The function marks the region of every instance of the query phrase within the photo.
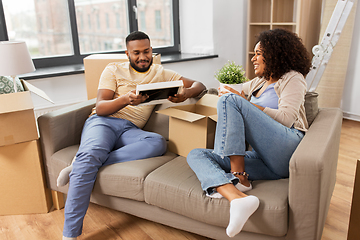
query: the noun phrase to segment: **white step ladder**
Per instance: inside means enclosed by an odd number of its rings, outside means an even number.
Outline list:
[[[354,0],[338,0],[337,4],[335,8],[320,44],[313,47],[312,51],[314,55],[312,61],[312,66],[309,72],[306,77],[307,87],[307,92],[314,92],[316,89],[324,72],[328,62],[330,58],[334,48],[339,39],[340,35],[349,15],[353,5],[354,5]]]

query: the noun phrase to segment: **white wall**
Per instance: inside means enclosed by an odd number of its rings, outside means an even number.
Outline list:
[[[175,63],[165,64],[165,68],[174,70],[186,77],[203,82],[208,88],[213,87],[217,88],[218,84],[214,77],[214,73],[225,63],[229,60],[235,61],[237,64],[245,66],[246,62],[246,42],[247,8],[248,0],[199,0],[195,1],[189,0],[180,0],[180,26],[181,46],[183,53],[214,53],[219,55],[218,58]],[[360,87],[360,80],[358,79],[360,75],[360,50],[359,46],[360,34],[360,11],[358,6],[355,22],[351,53],[346,80],[343,98],[342,107],[344,111],[344,115],[360,121],[360,95],[358,94]],[[51,78],[32,80],[31,83],[45,91],[55,102],[55,106],[61,106],[86,100],[86,89],[85,85],[84,74],[73,75]],[[33,97],[35,109],[41,109],[53,106],[52,104],[45,101],[36,96]]]
[[[217,88],[219,84],[214,77],[216,71],[229,60],[235,61],[237,64],[245,66],[246,52],[245,53],[246,46],[247,0],[227,0],[226,2],[219,0],[210,1],[206,0],[195,1],[187,0],[182,0],[180,10],[181,47],[183,52],[188,53],[210,53],[219,54],[218,58],[213,59],[167,64],[163,65],[167,68],[174,70],[178,72],[186,77],[203,82],[208,88],[213,87]]]
[[[360,49],[359,45],[360,41],[360,5],[358,4],[357,6],[354,24],[354,29],[351,48],[350,51],[349,62],[346,77],[342,101],[342,109],[344,113],[344,117],[355,120],[360,121],[360,60]]]

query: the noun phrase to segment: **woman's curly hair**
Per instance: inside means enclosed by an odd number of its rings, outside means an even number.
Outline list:
[[[271,78],[278,79],[283,75],[291,70],[299,71],[305,77],[310,70],[311,66],[311,60],[310,56],[302,42],[302,40],[294,33],[284,29],[274,29],[262,32],[261,32],[257,39],[257,43],[260,42],[260,48],[265,62],[264,78],[268,80]]]

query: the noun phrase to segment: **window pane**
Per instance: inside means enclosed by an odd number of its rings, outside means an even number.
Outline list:
[[[138,29],[147,33],[150,37],[152,43],[152,47],[161,47],[172,46],[174,45],[173,36],[174,36],[173,31],[172,0],[137,0],[138,14]]]
[[[81,54],[86,54],[95,52],[114,51],[125,50],[125,45],[124,40],[129,33],[128,12],[128,4],[126,0],[104,0],[100,1],[84,0],[75,0],[76,15],[78,30],[80,49]]]
[[[69,55],[73,54],[71,34],[69,21],[68,6],[67,1],[61,0],[2,0],[8,33],[9,40],[22,40],[26,42],[29,49],[30,53],[33,58],[39,58]]]

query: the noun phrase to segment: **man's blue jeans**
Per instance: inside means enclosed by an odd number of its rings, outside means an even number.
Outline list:
[[[91,193],[93,188],[97,173],[100,167],[112,164],[158,156],[164,154],[166,150],[166,141],[161,135],[154,133],[143,131],[127,120],[109,117],[104,117],[93,115],[87,119],[82,132],[80,147],[76,155],[76,159],[73,164],[73,168],[70,175],[69,188],[65,208],[65,220],[63,232],[63,236],[68,237],[77,237],[82,233],[83,220],[88,207]]]
[[[187,162],[199,179],[203,190],[210,194],[214,192],[214,188],[226,184],[231,183],[235,184],[240,180],[230,173],[231,169],[230,160],[229,156],[236,155],[244,156],[245,164],[245,170],[249,175],[250,180],[272,180],[289,177],[289,161],[293,153],[304,136],[303,132],[293,128],[289,128],[276,121],[242,97],[235,94],[225,94],[219,99],[217,107],[218,117],[214,146],[214,150],[208,149],[195,149],[190,152],[187,157]],[[246,151],[245,139],[250,144],[253,149],[252,151]]]

